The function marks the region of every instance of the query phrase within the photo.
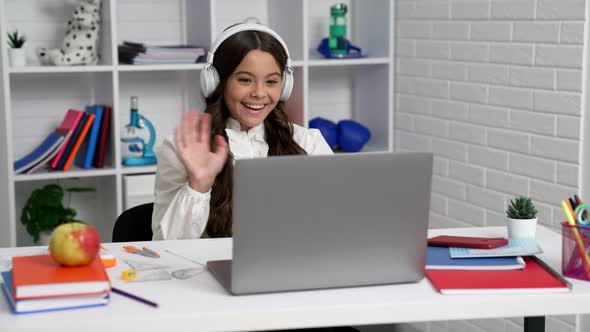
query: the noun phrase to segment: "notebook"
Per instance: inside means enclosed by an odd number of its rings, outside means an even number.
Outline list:
[[[494,293],[524,293],[547,292],[569,292],[572,285],[538,258],[533,256],[523,258],[527,267],[521,270],[472,270],[468,271],[462,270],[427,270],[426,275],[434,287],[443,294],[471,294]]]
[[[13,313],[28,313],[60,310],[73,309],[96,306],[105,305],[109,302],[109,294],[105,294],[74,296],[46,298],[19,300],[15,300],[12,294],[13,287],[11,273],[10,271],[3,271],[1,275],[3,282],[1,286],[5,297]]]
[[[427,250],[426,269],[429,270],[485,270],[509,270],[522,269],[526,266],[524,260],[520,257],[493,257],[471,258],[451,258],[450,256],[449,247],[429,246]]]
[[[490,249],[480,249],[457,247],[450,247],[450,255],[454,258],[465,258],[488,257],[500,257],[523,256],[528,256],[543,253],[542,249],[534,239],[530,238],[515,238],[509,240],[508,244],[498,247]]]
[[[88,265],[76,267],[65,267],[56,262],[48,255],[35,255],[33,256],[16,256],[12,258],[13,271],[12,269],[13,292],[14,298],[18,300],[36,298],[98,294],[110,292],[110,281],[103,265],[100,259],[95,259]]]

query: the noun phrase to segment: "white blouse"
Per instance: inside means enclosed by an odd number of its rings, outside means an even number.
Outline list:
[[[188,175],[184,166],[177,155],[173,136],[169,135],[156,152],[158,162],[155,183],[155,199],[152,220],[153,240],[188,239],[206,237],[205,230],[209,215],[211,192],[201,193],[192,189],[188,184]],[[229,147],[235,159],[258,158],[265,158],[268,153],[268,146],[264,139],[264,125],[262,124],[247,131],[241,131],[239,121],[229,117],[225,130],[229,140]],[[308,155],[325,155],[333,153],[318,129],[307,129],[294,124],[293,140],[306,151]]]

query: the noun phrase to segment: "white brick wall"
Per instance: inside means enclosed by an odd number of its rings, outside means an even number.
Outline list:
[[[556,229],[563,216],[559,201],[578,191],[582,74],[585,0],[396,0],[396,149],[432,151],[435,155],[431,217],[431,227],[503,225],[504,209],[509,198],[520,194],[531,195],[538,205],[540,223]],[[421,328],[430,331],[516,331],[522,329],[522,319],[433,322]],[[547,330],[574,331],[574,319],[570,316],[548,319]]]

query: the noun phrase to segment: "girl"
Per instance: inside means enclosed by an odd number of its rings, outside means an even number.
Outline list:
[[[213,45],[208,56],[208,66],[201,73],[201,86],[206,99],[206,109],[204,113],[193,111],[183,114],[180,125],[176,127],[174,137],[167,137],[157,152],[158,161],[155,190],[155,200],[152,220],[153,240],[180,239],[206,237],[228,237],[232,235],[232,176],[233,160],[243,158],[263,158],[269,155],[333,154],[318,130],[304,128],[290,122],[285,112],[285,101],[289,96],[292,85],[292,72],[287,48],[279,36],[267,27],[256,24],[239,24],[227,29]]]

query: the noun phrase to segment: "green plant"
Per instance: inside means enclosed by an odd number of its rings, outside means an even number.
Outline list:
[[[537,217],[537,211],[530,197],[520,196],[510,200],[510,202],[506,211],[507,217],[514,219],[532,219]]]
[[[8,44],[10,47],[15,49],[22,48],[24,44],[26,41],[26,37],[22,34],[19,33],[18,30],[16,30],[11,33],[12,32],[8,32]]]
[[[21,223],[25,226],[27,231],[32,237],[35,243],[37,243],[42,232],[50,232],[56,227],[62,224],[75,221],[76,211],[68,207],[64,207],[62,202],[65,194],[67,192],[69,201],[69,193],[76,192],[85,192],[94,191],[94,188],[69,188],[65,189],[57,184],[50,184],[41,188],[35,189],[26,202],[21,213]]]

